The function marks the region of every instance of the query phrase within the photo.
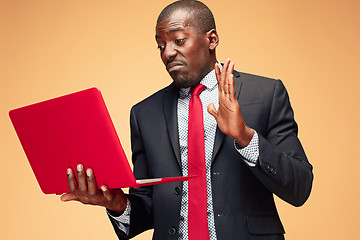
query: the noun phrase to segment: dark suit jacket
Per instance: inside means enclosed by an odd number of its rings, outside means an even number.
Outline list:
[[[234,72],[234,80],[235,88],[242,113],[247,125],[256,130],[259,135],[259,157],[257,167],[248,166],[234,147],[234,140],[217,129],[212,160],[212,182],[213,204],[216,232],[219,240],[246,239],[283,239],[284,230],[278,215],[273,198],[273,193],[285,201],[295,206],[300,206],[305,202],[310,193],[313,179],[312,168],[297,137],[297,125],[294,120],[293,113],[286,90],[281,81],[242,73]],[[182,175],[180,160],[179,140],[177,126],[177,103],[178,89],[172,84],[132,107],[131,113],[131,132],[134,170],[135,178],[140,179]],[[153,239],[159,240],[178,239],[178,230],[180,218],[180,209],[182,190],[182,182],[176,182],[130,190],[128,197],[131,203],[130,238],[148,229],[154,228],[154,234]],[[123,233],[117,231],[119,238],[124,239]]]

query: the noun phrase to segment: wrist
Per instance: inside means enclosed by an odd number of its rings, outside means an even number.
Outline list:
[[[255,132],[252,128],[250,128],[247,126],[245,126],[245,129],[244,134],[240,135],[242,136],[238,138],[235,138],[235,140],[241,148],[248,146],[251,140],[252,139]]]
[[[123,210],[120,214],[120,212],[111,210],[107,208],[107,211],[111,216],[118,217],[122,215],[124,211]]]
[[[128,204],[128,200],[126,196],[123,200],[122,198],[119,203],[114,206],[113,206],[107,208],[112,214],[113,215],[119,215],[119,216],[123,214],[126,209],[126,208]]]

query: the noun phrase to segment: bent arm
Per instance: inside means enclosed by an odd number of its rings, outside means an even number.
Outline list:
[[[312,167],[308,161],[297,135],[298,130],[287,92],[281,81],[275,81],[267,85],[252,83],[252,89],[244,89],[241,91],[258,91],[258,88],[264,87],[266,94],[266,99],[260,110],[255,108],[249,109],[247,113],[253,113],[252,120],[247,124],[254,125],[261,122],[261,126],[259,125],[253,129],[248,126],[244,119],[240,104],[235,94],[233,72],[234,64],[227,58],[221,71],[218,65],[215,65],[215,71],[218,83],[219,95],[219,107],[217,110],[212,103],[208,107],[208,112],[215,117],[221,131],[235,140],[241,148],[247,147],[254,135],[254,130],[256,130],[258,135],[258,144],[255,151],[259,153],[258,159],[249,164],[249,168],[268,190],[275,194],[287,202],[295,206],[300,206],[306,201],[311,191],[313,176],[312,171]],[[247,161],[244,156],[240,156]]]
[[[294,118],[293,110],[292,110],[287,92],[281,81],[277,81],[275,85],[269,120],[268,129],[266,135],[259,135],[259,156],[257,166],[250,169],[264,185],[267,188],[272,192],[285,201],[295,206],[300,206],[305,203],[311,191],[313,178],[312,167],[308,161],[302,146],[297,136],[298,128]]]

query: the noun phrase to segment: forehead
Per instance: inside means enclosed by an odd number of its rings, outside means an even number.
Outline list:
[[[173,13],[167,18],[164,19],[157,23],[156,28],[156,39],[158,39],[159,38],[161,34],[170,34],[174,32],[181,31],[189,31],[192,27],[190,14],[185,11],[181,10],[178,10]]]

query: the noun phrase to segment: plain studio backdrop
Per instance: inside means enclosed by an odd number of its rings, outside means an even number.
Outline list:
[[[0,210],[0,239],[89,239],[117,239],[103,208],[72,203],[62,203],[58,196],[42,194],[8,116],[8,110],[94,86],[101,90],[127,155],[130,159],[129,113],[131,106],[168,84],[172,81],[161,61],[154,38],[156,19],[160,11],[171,1],[129,1],[113,0],[104,1],[38,0],[0,0],[0,181],[1,185]],[[218,49],[218,60],[223,61],[229,56],[234,62],[237,70],[282,80],[287,88],[299,127],[299,135],[308,157],[314,168],[314,183],[311,196],[304,206],[297,209],[276,198],[277,206],[289,240],[317,239],[358,239],[358,226],[360,188],[358,184],[360,164],[360,153],[358,144],[359,128],[359,111],[360,3],[355,0],[309,0],[299,1],[277,0],[272,1],[228,0],[204,1],[214,13],[220,38]],[[150,230],[135,239],[152,239]]]

